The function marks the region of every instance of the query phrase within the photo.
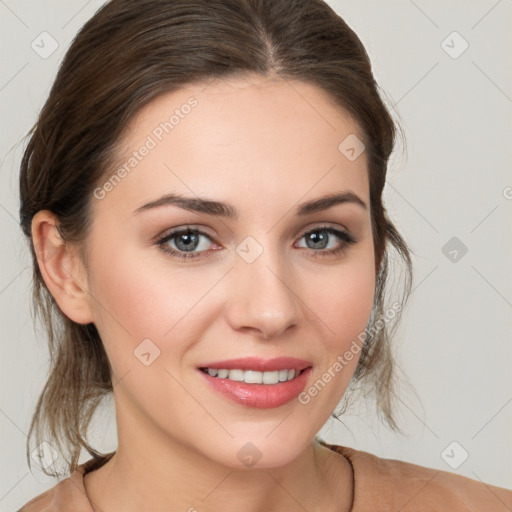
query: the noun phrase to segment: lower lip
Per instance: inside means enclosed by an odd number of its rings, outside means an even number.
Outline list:
[[[229,380],[231,379],[213,377],[203,371],[198,369],[200,373],[209,385],[216,391],[237,403],[250,407],[264,409],[279,407],[293,400],[302,392],[311,373],[312,368],[310,367],[305,370],[297,377],[289,381],[283,382],[276,384],[248,384],[244,382]]]

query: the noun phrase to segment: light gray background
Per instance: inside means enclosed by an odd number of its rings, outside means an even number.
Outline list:
[[[372,408],[354,408],[342,423],[329,421],[321,431],[327,440],[377,454],[449,471],[512,489],[512,314],[512,179],[510,146],[512,139],[511,0],[447,1],[419,0],[330,0],[330,4],[360,36],[372,60],[374,72],[407,136],[407,158],[396,152],[385,191],[385,205],[416,255],[414,289],[395,342],[396,358],[418,395],[403,389],[400,422],[409,437],[400,437],[380,425]],[[0,511],[11,511],[57,483],[37,470],[30,474],[25,461],[25,440],[36,399],[45,380],[49,360],[43,332],[34,332],[30,311],[31,262],[18,223],[18,168],[23,146],[15,146],[32,125],[48,93],[62,57],[76,32],[103,2],[79,0],[56,1],[0,0],[1,75],[0,80],[1,157],[0,216],[1,233],[0,304],[2,331],[0,426],[1,465]],[[92,429],[99,449],[106,451],[117,448],[113,408],[101,410]],[[44,60],[30,46],[43,30],[49,32],[60,46],[51,56]],[[468,252],[454,263],[441,250],[453,236],[468,247]],[[454,59],[442,47],[452,46],[451,52],[459,51],[461,42],[451,36],[443,46],[442,42],[455,30],[470,44],[467,50]],[[456,462],[464,448],[470,456],[457,468],[450,467],[444,459]],[[451,442],[458,442],[449,460],[441,454]],[[86,452],[80,461],[90,458]]]

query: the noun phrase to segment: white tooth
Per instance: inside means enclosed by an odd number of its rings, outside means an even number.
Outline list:
[[[288,370],[286,369],[282,370],[279,370],[278,375],[279,373],[279,381],[282,382],[287,381],[288,379]]]
[[[230,380],[239,381],[244,381],[244,371],[240,369],[230,369],[228,375]]]
[[[295,369],[285,369],[277,371],[268,371],[264,372],[251,370],[233,369],[232,370],[224,369],[207,368],[206,371],[211,376],[224,379],[227,378],[234,381],[245,382],[251,384],[268,384],[270,385],[288,381],[294,378],[297,373]]]
[[[279,380],[278,377],[279,371],[266,371],[268,372],[263,372],[263,383],[266,384],[277,384]]]
[[[263,379],[263,373],[260,371],[256,371],[246,370],[244,376],[244,381],[247,383],[262,383]]]

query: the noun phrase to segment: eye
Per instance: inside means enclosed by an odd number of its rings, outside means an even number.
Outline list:
[[[200,237],[204,237],[211,241],[210,236],[200,230],[187,227],[187,228],[172,232],[157,241],[157,244],[162,251],[171,255],[171,256],[183,259],[194,258],[199,258],[204,250],[198,252],[194,252],[201,244],[199,243]],[[177,246],[177,250],[170,247],[167,243],[171,241]]]
[[[201,237],[213,242],[209,235],[198,229],[187,227],[186,228],[174,231],[157,240],[156,244],[163,252],[179,259],[195,259],[201,257],[203,252],[208,252],[207,248],[208,243],[201,244]],[[340,254],[346,250],[349,245],[357,243],[357,241],[352,235],[347,232],[339,230],[331,226],[320,226],[303,234],[300,239],[306,239],[312,246],[306,248],[314,258],[318,256],[335,256]],[[343,241],[332,248],[325,250],[332,238],[337,238]],[[170,241],[176,248],[170,247]],[[202,245],[204,250],[198,250]]]
[[[312,256],[315,257],[334,256],[339,255],[347,249],[349,245],[355,244],[357,241],[352,235],[345,231],[339,230],[330,226],[321,226],[305,233],[300,239],[304,238],[308,241],[312,241]],[[338,245],[333,248],[326,250],[316,250],[319,249],[325,249],[329,242],[333,237],[329,235],[334,235],[339,239],[343,240],[344,243]],[[322,234],[319,237],[318,234]]]

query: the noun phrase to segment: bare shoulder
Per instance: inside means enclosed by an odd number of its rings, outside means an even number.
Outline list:
[[[52,512],[56,510],[54,505],[55,501],[56,487],[56,486],[33,498],[15,512]]]
[[[82,470],[76,471],[69,477],[64,479],[51,488],[27,502],[16,512],[70,512],[71,509],[74,512],[93,512],[83,486],[83,475]]]

